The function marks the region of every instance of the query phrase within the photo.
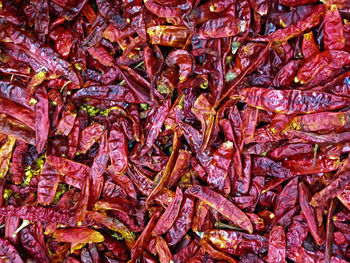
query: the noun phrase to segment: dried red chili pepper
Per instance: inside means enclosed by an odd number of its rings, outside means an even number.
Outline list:
[[[323,41],[325,48],[325,49],[336,50],[343,50],[345,47],[344,29],[341,16],[337,7],[337,5],[332,5],[334,4],[328,5],[327,3],[326,7],[326,11],[324,19],[323,28],[323,32],[324,36]]]
[[[242,253],[263,253],[267,251],[268,244],[268,240],[263,236],[247,234],[242,232],[227,230],[222,230],[216,229],[205,232],[204,237],[208,239],[214,246],[223,251],[235,255],[239,255]]]
[[[232,203],[226,199],[221,195],[205,187],[201,186],[194,186],[189,189],[190,194],[196,197],[205,202],[210,206],[215,209],[227,218],[250,233],[254,231],[251,223],[247,216],[239,209]]]
[[[269,242],[268,255],[267,262],[286,262],[285,257],[286,259],[286,241],[284,229],[282,226],[274,226],[270,233]]]
[[[309,192],[306,186],[303,182],[299,182],[299,200],[301,208],[306,220],[309,227],[310,232],[312,235],[314,239],[317,244],[321,245],[324,243],[325,239],[324,235],[325,233],[323,227],[324,226],[319,226],[316,221],[315,212],[314,208],[311,206],[310,201],[311,197]]]
[[[279,113],[290,114],[311,113],[316,112],[333,110],[341,108],[348,104],[348,99],[346,98],[335,96],[324,92],[312,91],[286,90],[273,90],[262,88],[246,88],[241,93],[242,100],[248,104],[254,107]]]

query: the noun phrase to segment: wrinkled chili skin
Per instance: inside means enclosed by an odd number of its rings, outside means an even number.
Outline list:
[[[7,31],[10,35],[14,43],[20,46],[24,50],[28,51],[29,55],[31,56],[45,67],[49,69],[55,73],[65,76],[75,84],[79,84],[80,81],[77,75],[70,65],[64,60],[59,57],[52,49],[41,44],[37,42],[32,38],[27,35],[16,28],[12,27],[8,27]]]
[[[349,99],[331,95],[327,93],[314,91],[282,90],[272,90],[261,88],[247,88],[242,91],[241,95],[243,101],[254,107],[272,111],[278,113],[291,114],[310,113],[338,109],[343,107],[349,103]]]

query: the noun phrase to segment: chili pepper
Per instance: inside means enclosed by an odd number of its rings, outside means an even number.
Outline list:
[[[158,210],[159,211],[155,211],[153,215],[151,217],[147,225],[142,232],[136,241],[134,245],[131,249],[131,258],[135,260],[136,259],[140,256],[142,252],[145,248],[151,237],[151,233],[160,215],[160,211]]]
[[[314,36],[312,31],[309,32],[304,34],[303,36],[302,49],[303,57],[306,59],[308,59],[316,55],[320,52],[315,41]]]
[[[246,31],[246,22],[235,18],[236,17],[223,16],[225,17],[214,18],[209,20],[205,22],[201,26],[198,31],[197,36],[200,39],[205,39],[218,38],[229,37],[237,35],[242,32]]]
[[[27,228],[25,228],[20,231],[20,237],[22,246],[23,246],[27,253],[28,253],[36,259],[41,262],[50,262],[44,250],[40,244],[34,237]]]
[[[250,233],[254,231],[251,223],[247,216],[239,209],[232,203],[226,199],[221,195],[205,187],[197,185],[199,186],[194,186],[189,189],[190,194],[201,200],[205,202],[211,207],[217,210],[224,216],[242,228]]]
[[[121,29],[122,30],[126,28],[127,27],[127,23],[125,19],[125,18],[120,15],[120,11],[115,7],[114,7],[112,2],[108,0],[97,0],[96,3],[98,7],[100,13],[103,17],[107,19],[117,27]]]
[[[324,231],[323,226],[318,226],[317,221],[316,223],[315,211],[313,207],[311,206],[310,201],[311,197],[309,191],[306,186],[303,182],[299,182],[299,200],[301,208],[307,222],[310,232],[312,235],[314,239],[317,244],[321,245],[323,244],[325,240],[324,235]]]
[[[297,154],[308,153],[313,152],[314,148],[314,146],[310,143],[298,143],[294,144],[288,144],[277,147],[269,153],[269,156],[273,159],[279,160],[283,159],[287,157],[291,157]]]
[[[269,175],[274,177],[283,178],[289,178],[294,176],[294,175],[289,168],[284,167],[278,163],[277,163],[266,157],[255,157],[252,163],[252,167],[251,172],[258,175]]]
[[[118,220],[114,218],[108,217],[95,211],[88,211],[88,216],[98,223],[105,225],[105,226],[113,231],[116,231],[120,233],[126,241],[126,245],[127,245],[129,249],[134,246],[135,241],[133,236],[129,229],[127,229],[125,225],[121,222]]]
[[[292,60],[289,62],[278,72],[273,80],[273,85],[279,88],[285,88],[290,86],[294,79],[296,75],[299,65],[298,61]]]
[[[16,146],[13,152],[12,157],[12,165],[11,167],[13,175],[12,180],[15,184],[19,184],[22,182],[25,173],[24,164],[25,155],[28,149],[28,144],[25,143],[21,141],[16,141]]]
[[[16,139],[8,135],[6,143],[3,144],[0,149],[0,178],[5,178],[6,175],[8,170],[11,157],[14,146],[16,142]]]
[[[313,153],[306,154],[300,154],[290,157],[285,158],[282,163],[284,167],[288,169],[297,175],[305,174],[309,174],[323,172],[329,172],[335,170],[339,167],[340,163],[338,159],[328,159],[324,154],[320,153],[317,154],[316,159]],[[296,162],[299,164],[295,167]]]
[[[48,137],[50,125],[49,118],[49,103],[47,93],[45,89],[46,88],[40,87],[36,89],[35,95],[38,101],[35,105],[36,117],[35,125],[36,137],[36,144],[38,152],[42,152],[45,146]]]
[[[336,50],[343,50],[345,46],[344,29],[341,16],[340,15],[337,5],[330,4],[332,5],[327,6],[326,4],[326,9],[323,26],[324,35],[323,40],[325,48],[325,49]]]
[[[86,228],[72,228],[70,229],[64,229],[58,230],[54,233],[53,237],[58,241],[63,242],[67,242],[71,243],[71,251],[75,251],[74,250],[79,248],[84,244],[90,242],[100,242],[104,241],[104,237],[97,231],[92,229]]]
[[[344,107],[348,103],[346,98],[338,97],[324,92],[291,90],[271,90],[263,88],[246,88],[241,93],[241,99],[251,106],[278,113],[291,114],[310,113],[338,109]]]
[[[271,34],[267,36],[267,39],[271,41],[275,41],[280,42],[286,41],[309,30],[319,24],[322,17],[323,17],[324,13],[324,9],[323,5],[317,5],[312,8],[312,9],[309,15],[305,18],[293,24],[286,28],[277,30]]]
[[[194,212],[194,198],[185,195],[184,198],[183,203],[180,209],[179,214],[173,225],[169,230],[166,236],[166,240],[170,247],[171,246],[177,244],[183,237],[189,229],[190,227]]]
[[[348,132],[342,132],[338,133],[332,132],[328,134],[324,134],[320,135],[313,133],[292,130],[291,129],[290,134],[295,136],[301,138],[306,141],[317,144],[336,143],[343,143],[348,141],[349,139],[350,133]]]
[[[102,135],[104,131],[104,126],[98,123],[93,123],[82,131],[80,137],[78,148],[78,152],[83,154],[87,152],[94,143],[98,140],[99,140]]]
[[[147,34],[148,34],[150,38],[151,44],[163,45],[173,47],[178,47],[180,48],[184,46],[189,33],[186,27],[176,26],[166,26],[160,25],[158,26],[153,26],[148,28],[147,30]]]
[[[20,263],[24,262],[21,258],[19,254],[16,250],[15,248],[7,239],[1,238],[0,240],[1,246],[1,250],[0,254],[7,259],[8,259],[14,262],[18,262]]]
[[[56,192],[60,181],[60,177],[56,169],[54,168],[46,162],[45,162],[39,178],[37,194],[38,196],[38,202],[42,204],[47,205],[51,204],[55,197]]]
[[[296,6],[310,4],[318,1],[314,0],[279,0],[280,3],[287,6]]]
[[[162,263],[169,262],[173,262],[173,258],[167,244],[164,239],[160,236],[159,235],[156,239],[156,248],[159,258],[160,262]]]
[[[282,226],[274,226],[270,233],[269,241],[268,256],[267,262],[288,262],[285,260],[286,256],[286,239],[284,230]]]
[[[304,131],[308,132],[323,131],[341,130],[347,123],[348,113],[344,112],[319,112],[321,113],[316,113],[304,115],[300,115],[294,118],[289,125],[292,129]]]
[[[41,43],[39,43],[34,39],[23,32],[14,27],[8,27],[6,30],[10,36],[13,42],[27,52],[29,56],[36,60],[46,68],[54,73],[65,76],[75,84],[79,85],[80,81],[78,76],[69,64],[69,63],[59,57],[58,54],[49,47]]]
[[[52,31],[51,31],[49,35],[51,39],[55,40],[55,48],[58,53],[64,58],[68,57],[71,51],[74,41],[73,33],[71,30],[63,28],[64,27],[57,27]]]
[[[214,258],[218,260],[224,260],[225,262],[236,263],[237,261],[228,255],[220,251],[215,249],[209,242],[204,239],[202,239],[201,238],[200,243],[204,251],[210,255]]]
[[[195,238],[188,246],[180,250],[179,252],[174,255],[174,261],[177,263],[177,262],[181,262],[186,261],[186,260],[191,258],[197,251],[199,248],[199,244],[197,240]]]
[[[244,154],[243,157],[243,162],[242,173],[241,175],[237,174],[237,176],[235,179],[235,190],[240,193],[243,194],[247,194],[249,190],[250,186],[251,177],[251,173],[252,163],[251,156],[247,154]]]
[[[128,159],[127,142],[124,134],[120,127],[115,127],[114,125],[113,130],[110,131],[110,133],[108,143],[109,154],[114,172],[118,174],[122,174],[124,172],[128,165]]]
[[[284,187],[277,200],[274,213],[275,214],[275,218],[274,220],[278,221],[290,208],[295,206],[298,199],[298,178],[296,177],[292,179],[291,179],[289,183]]]
[[[58,223],[65,225],[71,226],[75,226],[74,218],[72,218],[70,213],[59,211],[52,208],[36,207],[24,206],[16,207],[11,205],[7,205],[0,208],[0,214],[8,216],[16,216],[20,218],[32,221],[40,221]],[[85,225],[91,225],[91,219],[90,222],[88,220]]]
[[[80,163],[75,162],[65,158],[54,156],[49,156],[45,159],[50,165],[57,169],[58,172],[60,173],[78,180],[84,180],[88,174],[90,170],[91,169],[87,166]]]
[[[341,72],[341,68],[346,65],[350,63],[350,58],[349,53],[339,50],[327,50],[317,54],[313,57],[308,58],[299,69],[296,77],[294,82],[299,82],[302,84],[306,84],[309,86],[314,86],[325,83],[330,80]],[[340,62],[339,58],[342,58]]]
[[[12,81],[13,82],[7,81],[0,81],[0,96],[5,99],[11,100],[28,108],[32,110],[33,112],[34,108],[33,106],[26,102],[29,96],[25,86],[23,86],[20,82]]]
[[[334,94],[338,95],[339,96],[349,97],[350,96],[349,85],[350,74],[347,72],[342,74],[341,74],[330,81],[324,85],[325,89],[328,90]]]
[[[88,207],[88,203],[90,198],[90,194],[92,186],[91,183],[92,179],[88,174],[85,179],[82,186],[81,190],[80,197],[76,205],[76,208],[74,217],[76,222],[78,226],[80,226],[83,224],[81,223],[85,221]]]
[[[152,145],[158,136],[161,126],[163,126],[164,121],[166,116],[170,109],[170,102],[171,101],[167,100],[161,104],[153,114],[148,117],[146,125],[148,131],[146,134],[145,138],[145,142],[142,146],[140,150],[140,154],[138,155],[143,156],[152,146]]]
[[[239,255],[241,253],[263,253],[267,251],[268,241],[265,237],[257,235],[248,234],[241,232],[236,231],[220,230],[217,229],[205,232],[204,237],[208,239],[214,246],[222,251],[235,255]]]
[[[207,182],[215,189],[219,192],[223,192],[224,190],[225,182],[224,182],[227,176],[229,167],[231,163],[233,152],[233,143],[229,141],[227,141],[220,146],[214,154],[211,162],[208,169],[209,170],[207,178]]]
[[[331,262],[331,256],[332,252],[331,250],[333,235],[333,226],[332,217],[335,210],[336,209],[337,201],[336,199],[331,199],[329,209],[327,214],[326,233],[326,239],[325,258],[325,262]]]
[[[180,82],[184,82],[192,72],[193,70],[194,59],[191,54],[186,51],[182,50],[177,50],[168,54],[167,58],[165,60],[166,65],[170,67],[171,67],[176,64],[178,64],[179,68],[179,78]]]
[[[165,211],[160,217],[153,229],[152,232],[153,235],[158,236],[162,235],[170,229],[174,223],[179,213],[182,202],[183,196],[183,194],[179,187],[178,189],[177,187],[176,193],[174,198]]]
[[[346,172],[342,174],[323,189],[312,197],[311,204],[314,206],[319,206],[323,203],[327,201],[329,199],[341,193],[345,190],[346,186],[346,182],[348,181],[350,173]]]
[[[56,134],[61,134],[67,136],[68,136],[73,128],[75,122],[76,116],[77,115],[69,111],[64,111],[61,119],[58,123],[57,126],[57,130]]]

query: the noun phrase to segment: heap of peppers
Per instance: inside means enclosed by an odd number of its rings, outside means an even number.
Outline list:
[[[37,0],[1,0],[0,5],[0,262],[83,262],[198,263],[202,262],[257,263],[309,262],[346,263],[350,257],[350,0]]]

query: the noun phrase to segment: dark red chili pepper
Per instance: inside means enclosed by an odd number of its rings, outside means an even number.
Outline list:
[[[60,177],[59,174],[55,168],[50,165],[46,162],[45,162],[39,178],[37,196],[38,194],[38,202],[42,204],[47,205],[51,204],[55,197],[56,192],[60,181]]]
[[[155,44],[168,46],[173,47],[178,47],[180,48],[184,46],[189,33],[186,27],[176,26],[166,26],[158,25],[160,26],[155,26],[147,28],[147,34],[148,34],[150,38],[151,44]]]
[[[180,210],[181,204],[182,204],[183,194],[179,187],[177,188],[175,196],[171,203],[170,203],[165,211],[160,217],[153,229],[152,232],[153,235],[158,236],[162,235],[170,229],[174,223],[178,214]]]
[[[24,228],[24,229],[20,231],[20,235],[21,243],[26,252],[32,256],[36,259],[41,262],[50,262],[50,261],[44,250],[44,249],[28,229],[29,228]]]
[[[54,73],[65,76],[75,84],[79,85],[80,81],[78,76],[68,62],[60,58],[57,53],[47,46],[37,41],[22,31],[16,28],[12,27],[8,27],[6,30],[15,44],[28,53],[28,55],[37,61],[46,68]]]
[[[247,88],[242,91],[241,96],[242,100],[251,106],[278,113],[291,114],[309,113],[332,110],[341,108],[348,104],[348,99],[346,98],[335,96],[324,92],[312,91],[286,90],[273,90],[262,88]]]
[[[205,202],[210,206],[215,209],[227,218],[250,233],[254,231],[251,223],[247,216],[239,209],[232,203],[216,192],[204,187],[200,186],[194,186],[189,189],[190,194],[196,197]]]
[[[286,239],[284,229],[282,226],[274,226],[270,234],[269,240],[268,257],[267,262],[286,262],[285,257],[286,259]]]
[[[242,253],[263,253],[267,251],[268,244],[268,240],[263,236],[247,234],[242,232],[235,231],[229,230],[222,230],[216,229],[205,232],[205,237],[217,248],[225,252],[235,255]]]
[[[21,258],[19,254],[16,250],[15,247],[6,239],[2,238],[0,239],[1,249],[0,253],[2,257],[3,257],[7,260],[11,260],[12,262],[16,262],[20,263],[24,262]]]
[[[339,167],[340,163],[338,159],[328,159],[325,155],[321,153],[317,153],[317,155],[315,158],[314,153],[308,153],[306,154],[300,154],[285,158],[282,162],[282,165],[297,175],[305,174],[309,174],[323,172],[329,172],[335,170]]]
[[[321,245],[323,244],[325,240],[324,235],[325,233],[322,225],[320,226],[317,224],[315,215],[315,211],[313,207],[311,206],[310,201],[311,197],[309,192],[306,186],[303,182],[299,182],[299,200],[301,208],[307,222],[310,232],[312,235],[314,239],[317,244]]]
[[[344,29],[341,16],[337,7],[337,5],[330,4],[329,6],[327,3],[323,26],[323,41],[325,48],[325,49],[336,50],[343,50],[345,47]]]
[[[200,39],[205,39],[218,38],[229,37],[237,35],[245,31],[247,25],[245,21],[241,20],[238,19],[234,17],[224,16],[225,17],[214,18],[209,20],[205,22],[201,26],[198,31],[197,36]]]
[[[350,177],[350,172],[345,172],[333,181],[323,189],[312,197],[311,204],[314,206],[319,206],[323,203],[327,201],[329,199],[341,193],[345,190],[347,183]]]

